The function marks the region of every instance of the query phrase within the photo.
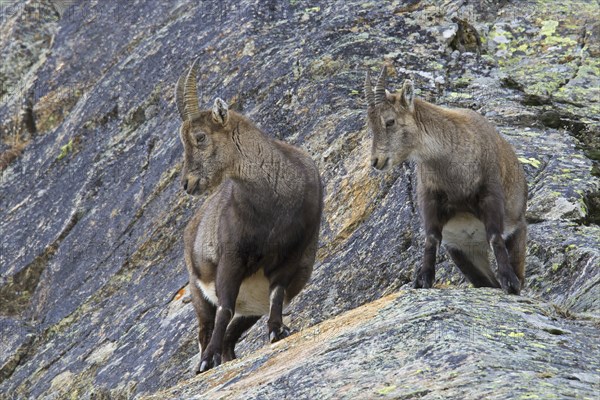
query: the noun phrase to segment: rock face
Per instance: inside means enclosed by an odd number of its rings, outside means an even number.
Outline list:
[[[539,395],[594,397],[599,389],[598,319],[600,315],[600,212],[598,88],[600,84],[597,5],[583,1],[474,2],[392,1],[386,2],[334,1],[316,5],[305,1],[175,2],[27,1],[2,3],[0,153],[0,398],[129,398],[155,394],[157,398],[231,395],[257,397],[286,393],[304,393],[309,397],[340,397],[314,382],[321,380],[342,393],[389,396],[462,397],[474,381],[482,384],[471,398]],[[262,319],[238,345],[240,360],[187,382],[197,351],[195,318],[191,304],[184,302],[188,290],[182,252],[182,229],[203,198],[190,198],[180,188],[181,153],[173,91],[176,79],[195,57],[200,57],[201,104],[206,108],[216,96],[226,99],[270,134],[305,148],[319,164],[326,187],[325,212],[318,260],[310,285],[290,304],[288,325],[300,333],[274,347],[266,346],[266,323]],[[399,167],[386,174],[377,174],[368,167],[370,140],[366,133],[361,92],[365,68],[377,73],[384,61],[393,63],[397,74],[389,80],[395,88],[411,75],[421,97],[438,104],[474,108],[489,118],[515,147],[529,181],[527,285],[522,297],[507,297],[494,290],[464,289],[467,285],[442,252],[436,284],[449,290],[407,291],[378,300],[409,286],[414,267],[420,262],[423,238],[414,199],[414,169]],[[29,131],[23,105],[29,101],[37,130]],[[328,334],[311,341],[320,329]]]
[[[355,398],[492,399],[523,398],[594,398],[598,393],[598,384],[597,329],[587,324],[558,320],[554,310],[546,304],[527,298],[499,295],[496,290],[458,290],[401,291],[345,313],[303,331],[280,343],[266,347],[197,378],[186,381],[146,399],[257,399],[284,398],[292,393],[296,398],[317,399]],[[570,340],[577,336],[577,346]]]

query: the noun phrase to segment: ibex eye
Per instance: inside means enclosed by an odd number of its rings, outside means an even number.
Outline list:
[[[386,121],[386,127],[390,127],[394,125],[395,124],[395,120],[391,119],[393,120],[390,120]]]
[[[206,135],[204,134],[199,134],[196,138],[198,143],[203,143],[206,139]]]

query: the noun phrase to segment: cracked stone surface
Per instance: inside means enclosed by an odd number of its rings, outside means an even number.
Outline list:
[[[436,289],[428,291],[403,290],[315,325],[275,345],[266,346],[244,358],[227,364],[202,376],[184,381],[174,387],[143,399],[257,399],[293,396],[301,399],[376,398],[415,398],[430,399],[451,398],[472,399],[541,398],[594,398],[598,393],[598,368],[597,351],[598,329],[592,324],[558,319],[553,309],[546,304],[527,298],[502,295],[491,289]],[[588,342],[571,342],[572,337],[588,336]]]
[[[0,159],[21,140],[18,154],[0,173],[0,398],[186,398],[243,397],[242,387],[257,398],[300,392],[309,397],[336,398],[341,391],[367,397],[492,398],[539,396],[593,398],[600,389],[598,338],[600,303],[599,66],[597,4],[584,1],[544,2],[388,1],[285,2],[244,0],[215,7],[209,2],[81,2],[31,0],[2,3],[0,52],[4,59],[0,73]],[[311,282],[289,307],[285,323],[298,333],[272,347],[268,343],[264,318],[237,345],[238,360],[188,382],[197,355],[195,315],[190,304],[182,252],[182,229],[204,198],[191,198],[180,189],[181,152],[173,90],[177,77],[195,57],[200,57],[200,102],[205,108],[218,95],[255,121],[267,134],[304,147],[318,163],[326,188],[325,210],[318,259]],[[495,290],[472,290],[441,251],[435,291],[405,291],[421,258],[423,237],[415,204],[414,171],[412,166],[380,174],[369,169],[370,138],[366,133],[362,84],[366,68],[377,74],[384,60],[395,65],[389,88],[399,88],[405,78],[412,77],[419,96],[440,105],[472,108],[487,116],[516,148],[529,182],[527,285],[521,297],[507,297]],[[38,132],[16,138],[22,123],[21,106],[25,97],[31,99]],[[466,328],[478,332],[467,349],[459,339]],[[449,338],[424,329],[431,324],[451,333]],[[331,332],[315,341],[307,337],[320,330]],[[466,387],[481,381],[480,391]]]

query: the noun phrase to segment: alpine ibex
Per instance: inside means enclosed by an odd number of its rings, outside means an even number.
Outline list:
[[[282,309],[304,287],[311,275],[316,253],[322,210],[322,185],[317,167],[307,153],[286,143],[268,138],[247,118],[229,109],[224,101],[217,97],[211,110],[201,111],[198,104],[196,81],[197,61],[178,80],[176,88],[176,103],[183,122],[180,129],[180,138],[184,146],[183,187],[191,195],[213,191],[187,225],[184,235],[184,256],[189,275],[192,299],[199,323],[199,342],[201,359],[195,372],[199,373],[235,358],[234,348],[237,341],[262,315],[269,314],[268,333],[271,343],[290,335],[289,328],[283,324]]]
[[[418,206],[426,234],[423,262],[415,275],[414,288],[430,288],[434,282],[436,255],[440,243],[444,243],[448,253],[457,266],[475,287],[502,287],[505,292],[519,294],[524,280],[526,237],[527,226],[525,219],[527,188],[523,170],[512,147],[485,118],[471,110],[443,108],[415,98],[412,81],[406,80],[401,91],[391,94],[385,90],[387,73],[385,65],[373,92],[368,71],[364,87],[368,108],[368,126],[373,135],[371,163],[374,168],[383,170],[407,160],[416,162]],[[488,255],[490,243],[498,265],[497,278],[490,267]]]

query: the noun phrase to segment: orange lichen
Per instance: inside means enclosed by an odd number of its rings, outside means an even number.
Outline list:
[[[180,299],[184,296],[186,292],[186,288],[184,287],[177,292],[174,298],[175,302],[176,301]]]

